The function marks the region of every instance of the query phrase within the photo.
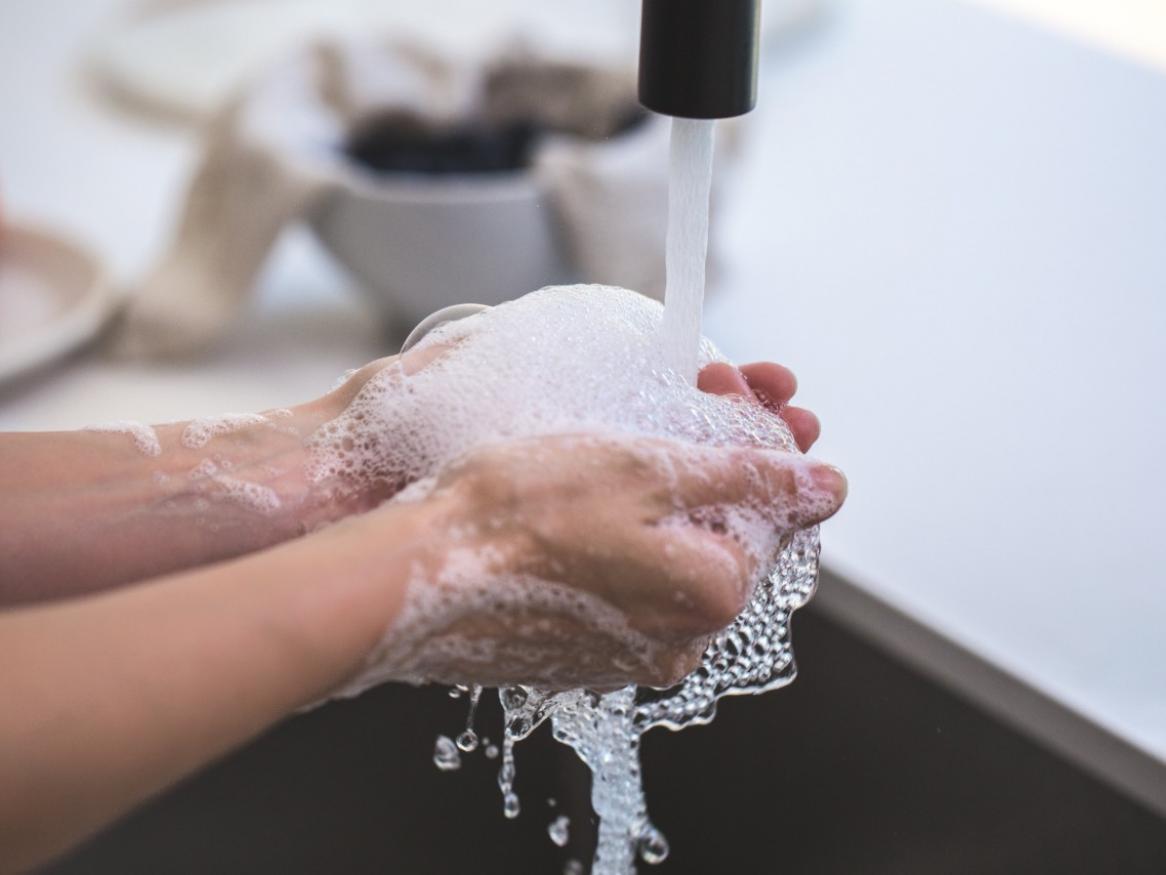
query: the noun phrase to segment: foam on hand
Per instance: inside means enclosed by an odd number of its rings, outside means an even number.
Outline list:
[[[153,427],[136,421],[121,420],[84,427],[83,431],[124,434],[131,438],[137,449],[146,456],[155,457],[161,455],[161,446],[156,432]]]
[[[794,452],[795,444],[782,419],[758,405],[701,392],[683,374],[667,366],[660,303],[622,288],[578,285],[546,288],[480,314],[439,327],[403,357],[381,371],[361,389],[344,413],[309,437],[311,478],[355,491],[408,487],[393,500],[406,501],[425,495],[439,473],[474,450],[540,435],[614,435],[663,439],[691,450],[691,468],[703,475],[710,447],[745,447]],[[400,619],[353,690],[391,677],[414,681],[451,679],[432,673],[433,662],[417,651],[418,642],[451,655],[482,644],[432,634],[465,614],[513,611],[537,601],[579,621],[585,618],[619,636],[630,659],[651,660],[650,646],[606,604],[548,579],[507,579],[491,572],[489,558],[450,549],[445,567],[412,584]],[[729,533],[759,567],[769,568],[784,537],[797,528],[792,516],[804,516],[821,494],[806,483],[791,501],[764,505],[709,505],[694,513],[677,501],[677,514],[660,525],[689,526],[694,520]],[[526,672],[531,682],[552,683],[555,676],[549,654],[511,644],[512,667]],[[662,452],[648,463],[658,466],[661,479],[675,478],[674,460]],[[703,340],[699,352],[700,366],[721,359],[714,346]],[[790,459],[800,481],[808,476],[809,464]],[[486,669],[503,655],[481,653],[478,662]],[[650,455],[649,443],[638,451]]]
[[[181,444],[188,449],[199,449],[205,446],[215,437],[234,433],[253,426],[269,425],[270,421],[263,414],[253,413],[229,413],[221,415],[193,420],[186,425],[181,437]]]
[[[696,445],[758,447],[795,452],[795,444],[783,420],[758,406],[700,392],[678,372],[665,367],[660,304],[634,292],[609,286],[581,285],[545,288],[466,319],[444,325],[431,332],[409,355],[380,372],[362,389],[342,416],[324,426],[308,440],[313,452],[312,474],[319,481],[347,482],[354,488],[411,483],[431,477],[452,461],[479,447],[530,436],[590,432],[673,439]],[[698,356],[700,366],[725,359],[704,339]],[[437,356],[425,366],[410,374],[410,357],[428,351]]]
[[[760,406],[696,390],[689,376],[669,367],[660,304],[623,288],[581,285],[547,288],[431,332],[417,347],[370,379],[339,418],[323,426],[310,438],[312,478],[340,489],[402,488],[394,502],[422,498],[445,468],[478,449],[540,435],[614,435],[664,439],[691,450],[694,469],[712,448],[749,447],[796,453],[795,443],[783,420]],[[500,660],[530,676],[533,684],[500,689],[505,725],[499,781],[507,816],[518,816],[513,745],[549,717],[556,739],[572,746],[594,772],[592,803],[602,821],[593,873],[630,873],[636,857],[657,863],[669,853],[666,840],[648,821],[638,765],[639,736],[654,725],[675,728],[711,720],[719,697],[782,687],[795,676],[788,619],[811,595],[817,576],[817,528],[798,532],[795,521],[813,513],[807,503],[830,500],[810,486],[811,464],[792,461],[799,488],[788,505],[727,504],[700,508],[706,522],[731,535],[762,568],[747,607],[732,625],[711,639],[698,669],[669,691],[625,689],[603,695],[583,690],[553,693],[537,683],[555,675],[547,654],[517,638],[506,653],[482,651],[498,645],[441,633],[461,617],[537,607],[598,627],[623,642],[628,677],[638,661],[656,659],[655,646],[608,603],[550,580],[496,576],[488,556],[454,550],[438,572],[417,569],[400,616],[361,674],[342,694],[353,694],[387,679],[423,680],[435,657],[485,666]],[[698,366],[723,359],[707,340],[700,341]],[[692,525],[693,514],[677,513],[675,525]],[[668,459],[659,468],[666,480]]]

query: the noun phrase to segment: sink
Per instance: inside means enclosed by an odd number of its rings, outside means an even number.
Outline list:
[[[665,873],[779,873],[786,875],[1049,873],[1166,873],[1166,821],[884,653],[811,606],[797,614],[793,625],[800,675],[791,687],[767,695],[724,700],[714,724],[677,733],[658,730],[644,738],[643,763],[650,813],[671,842],[672,856],[654,871]],[[499,762],[474,753],[458,772],[438,772],[431,762],[435,734],[455,735],[464,721],[465,700],[452,700],[443,689],[391,686],[296,717],[138,811],[44,871],[52,875],[378,873],[559,873],[568,858],[590,860],[594,839],[586,770],[543,729],[518,747],[518,786],[524,811],[515,822],[504,819],[494,778]],[[571,818],[571,839],[565,850],[552,845],[545,828],[561,813]],[[498,738],[497,705],[484,701],[480,730]]]

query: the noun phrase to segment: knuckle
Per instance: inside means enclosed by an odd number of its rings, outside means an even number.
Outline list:
[[[699,614],[695,617],[701,633],[710,634],[721,630],[733,622],[745,607],[748,600],[750,581],[748,562],[742,556],[730,555],[716,569],[710,569],[704,578],[697,604]]]
[[[701,637],[677,649],[671,650],[664,656],[651,665],[645,675],[639,682],[657,688],[666,688],[678,684],[698,667],[707,642],[707,638]]]
[[[720,631],[732,623],[745,607],[746,601],[744,594],[744,586],[734,583],[730,585],[726,581],[724,585],[715,587],[714,592],[704,607],[702,619],[703,631],[710,633]]]

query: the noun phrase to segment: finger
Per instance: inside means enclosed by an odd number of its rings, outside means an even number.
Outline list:
[[[817,441],[821,431],[820,422],[817,416],[809,410],[797,407],[787,406],[782,409],[780,414],[789,427],[800,450],[805,453]]]
[[[720,505],[737,505],[761,510],[774,525],[790,531],[821,522],[837,512],[847,494],[847,483],[843,474],[833,467],[799,455],[769,450],[731,450],[702,448],[678,453],[674,463],[677,497],[681,504],[690,509]]]
[[[740,371],[755,396],[766,406],[776,411],[778,407],[788,402],[796,392],[797,382],[795,375],[786,367],[770,362],[759,362],[741,366]]]
[[[755,576],[755,561],[729,533],[714,531],[685,518],[675,517],[665,524],[641,534],[642,542],[668,578],[667,597],[660,597],[643,612],[647,624],[645,630],[661,640],[679,640],[712,633],[725,627],[740,613],[751,594],[751,585]]]
[[[745,378],[737,368],[725,362],[714,362],[702,369],[698,375],[697,386],[701,391],[717,395],[739,395],[752,400],[754,396]]]

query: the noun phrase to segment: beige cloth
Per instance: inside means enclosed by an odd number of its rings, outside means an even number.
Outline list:
[[[494,121],[528,117],[560,132],[541,141],[532,168],[555,208],[569,258],[586,281],[620,284],[660,297],[663,290],[663,241],[667,202],[667,124],[654,118],[632,135],[603,140],[635,104],[634,78],[629,70],[609,70],[547,60],[513,47],[483,62],[459,63],[413,46],[329,43],[312,47],[282,63],[241,93],[207,128],[202,162],[193,178],[171,247],[135,291],[110,342],[114,353],[132,357],[174,357],[201,351],[222,336],[238,317],[259,272],[283,227],[307,214],[326,195],[351,179],[340,153],[348,131],[383,113],[407,115],[433,126],[474,119]]]

